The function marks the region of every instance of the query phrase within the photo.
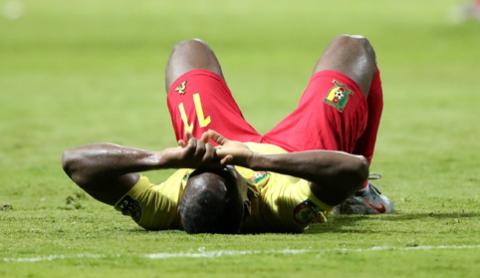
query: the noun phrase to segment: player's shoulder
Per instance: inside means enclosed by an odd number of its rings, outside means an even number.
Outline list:
[[[161,185],[165,186],[181,186],[183,187],[186,183],[190,174],[194,171],[191,169],[181,168],[174,171],[171,175],[167,177],[167,179],[162,182]]]

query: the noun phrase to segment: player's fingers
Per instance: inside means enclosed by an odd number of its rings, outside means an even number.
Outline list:
[[[189,139],[187,144],[185,148],[186,148],[186,155],[193,155],[195,153],[197,146],[197,140],[193,137]]]
[[[226,164],[230,164],[228,163],[233,160],[233,156],[231,155],[227,155],[221,159],[220,164],[223,166],[228,165]]]
[[[228,154],[229,156],[229,152],[226,150],[222,148],[218,147],[216,149],[216,154],[219,158],[223,158],[227,156]]]
[[[205,143],[209,142],[211,139],[211,141],[216,143],[219,144],[216,139],[212,136],[214,136],[214,134],[212,130],[207,130],[207,131],[203,133],[201,137],[201,141]]]
[[[182,139],[181,139],[177,141],[178,145],[181,147],[185,147],[186,145],[185,141]]]
[[[193,139],[193,136],[191,132],[189,131],[185,131],[184,136],[185,139],[184,139],[187,143],[192,137]]]
[[[209,137],[217,143],[221,145],[225,144],[227,141],[221,134],[213,130],[208,130],[207,132]]]
[[[209,139],[208,135],[208,131],[203,133],[202,134],[200,140],[201,141],[206,144],[207,142],[208,144]]]
[[[205,153],[206,149],[206,147],[204,143],[200,141],[195,140],[196,142],[196,146],[194,154],[195,158],[197,158],[202,159]]]
[[[216,152],[214,147],[210,144],[208,143],[206,144],[205,145],[205,153],[203,157],[203,162],[210,162],[214,160],[216,156]]]

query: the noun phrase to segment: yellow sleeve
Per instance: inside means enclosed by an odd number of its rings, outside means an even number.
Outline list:
[[[259,192],[258,206],[248,223],[253,229],[257,228],[268,231],[281,231],[298,232],[302,231],[310,224],[316,222],[325,222],[331,207],[320,201],[313,193],[310,187],[310,183],[306,180],[286,175],[270,172],[261,171],[257,172],[247,168],[240,167],[236,167],[237,171]],[[253,151],[265,154],[273,154],[286,153],[286,151],[277,146],[268,144],[246,143],[249,148]]]
[[[177,209],[187,178],[191,171],[186,169],[179,169],[165,181],[158,185],[153,184],[146,176],[141,176],[136,184],[116,203],[115,208],[120,211],[125,215],[131,216],[139,225],[148,230],[153,230],[174,229],[179,227],[179,221],[177,215]]]
[[[273,227],[281,227],[281,230],[296,232],[303,231],[309,224],[317,222],[326,222],[326,216],[332,208],[319,200],[313,193],[310,187],[310,183],[306,180],[280,174],[272,173],[268,183],[261,190],[261,197],[262,203],[260,212],[263,219],[272,219],[265,221]]]

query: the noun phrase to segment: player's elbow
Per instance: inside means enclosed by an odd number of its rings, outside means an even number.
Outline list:
[[[61,161],[64,172],[69,176],[71,174],[73,166],[73,161],[72,152],[69,150],[65,150],[62,155]]]
[[[367,160],[364,156],[355,156],[355,161],[356,162],[352,163],[351,170],[352,183],[361,186],[365,180],[367,180],[369,173],[369,164]]]
[[[85,158],[80,151],[74,149],[72,150],[64,150],[62,157],[62,167],[64,171],[76,184],[80,185],[87,183],[87,178],[84,169],[85,168],[81,165],[85,165]]]
[[[346,160],[343,165],[339,168],[338,177],[338,181],[337,186],[342,185],[344,190],[348,195],[356,191],[361,188],[363,184],[368,177],[369,169],[369,165],[367,160],[362,156],[355,155],[350,157],[350,159]]]

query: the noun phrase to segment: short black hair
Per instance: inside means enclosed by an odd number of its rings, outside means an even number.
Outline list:
[[[223,172],[218,172],[206,171],[202,172],[198,171],[194,172],[189,178],[180,202],[179,211],[181,223],[184,230],[188,233],[209,233],[232,234],[238,233],[241,227],[243,216],[243,204],[235,180],[229,177],[223,169]]]

